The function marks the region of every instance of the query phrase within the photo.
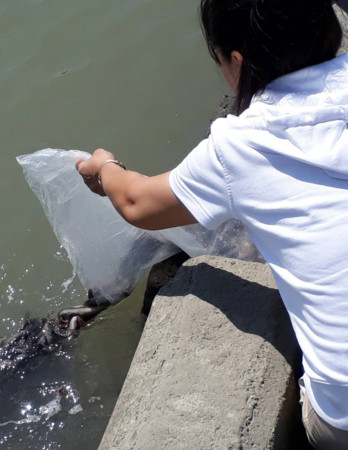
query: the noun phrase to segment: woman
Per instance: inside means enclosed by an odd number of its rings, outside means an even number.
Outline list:
[[[348,265],[346,261],[348,248],[348,54],[335,57],[343,35],[330,0],[201,0],[201,20],[208,47],[230,87],[237,93],[239,116],[219,119],[212,125],[210,137],[199,144],[175,170],[153,177],[145,178],[139,174],[125,170],[112,154],[99,148],[88,161],[77,163],[78,170],[91,190],[101,195],[107,195],[121,215],[132,224],[145,229],[157,229],[199,222],[207,228],[215,228],[231,217],[241,219],[261,254],[270,266],[290,317],[303,353],[304,376],[301,382],[304,422],[310,442],[317,449],[348,449]]]

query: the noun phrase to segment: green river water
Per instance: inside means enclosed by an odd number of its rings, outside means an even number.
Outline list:
[[[226,89],[207,51],[200,30],[197,10],[198,0],[159,1],[155,0],[0,0],[0,206],[0,336],[10,336],[18,329],[21,319],[27,314],[43,317],[64,307],[82,303],[87,296],[74,273],[64,251],[57,242],[38,202],[27,185],[14,157],[48,147],[92,151],[98,147],[109,149],[131,169],[150,175],[171,169],[190,151],[203,136],[210,118]],[[142,280],[130,297],[103,314],[76,339],[67,343],[62,353],[37,357],[23,371],[0,383],[0,449],[96,449],[99,443],[120,390],[142,330],[140,311],[144,285]]]

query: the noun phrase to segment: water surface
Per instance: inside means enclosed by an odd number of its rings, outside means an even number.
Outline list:
[[[198,1],[118,0],[2,0],[0,4],[0,140],[1,144],[0,159],[0,231],[0,336],[9,336],[16,331],[26,312],[42,317],[63,307],[82,303],[87,296],[73,272],[64,250],[60,248],[36,199],[29,189],[15,160],[15,156],[48,147],[92,151],[99,147],[109,149],[130,168],[149,175],[173,168],[202,137],[213,111],[226,89],[209,57],[200,31],[197,13]],[[0,447],[8,449],[75,449],[79,446],[89,449],[97,448],[127,371],[142,330],[140,311],[144,281],[128,299],[106,312],[76,339],[67,343],[60,353],[35,358],[20,373],[0,383]]]

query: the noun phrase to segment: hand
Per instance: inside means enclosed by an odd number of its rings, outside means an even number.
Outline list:
[[[101,196],[106,196],[105,192],[98,182],[99,168],[103,162],[109,159],[115,159],[113,154],[102,149],[97,149],[89,159],[85,160],[78,160],[76,164],[76,168],[82,177],[85,183],[89,188],[93,192]]]

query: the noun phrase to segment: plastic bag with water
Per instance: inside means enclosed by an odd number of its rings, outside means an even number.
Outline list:
[[[76,150],[66,150],[44,149],[34,153],[17,157],[29,185],[39,200],[58,240],[65,249],[76,272],[86,290],[92,289],[94,295],[103,297],[113,302],[117,302],[129,294],[145,269],[182,250],[192,256],[207,254],[222,255],[247,260],[258,260],[259,256],[247,233],[239,221],[230,220],[214,231],[207,230],[198,224],[158,231],[145,231],[128,224],[117,212],[107,197],[101,197],[93,193],[87,188],[75,167],[77,159],[88,159],[91,154]]]

